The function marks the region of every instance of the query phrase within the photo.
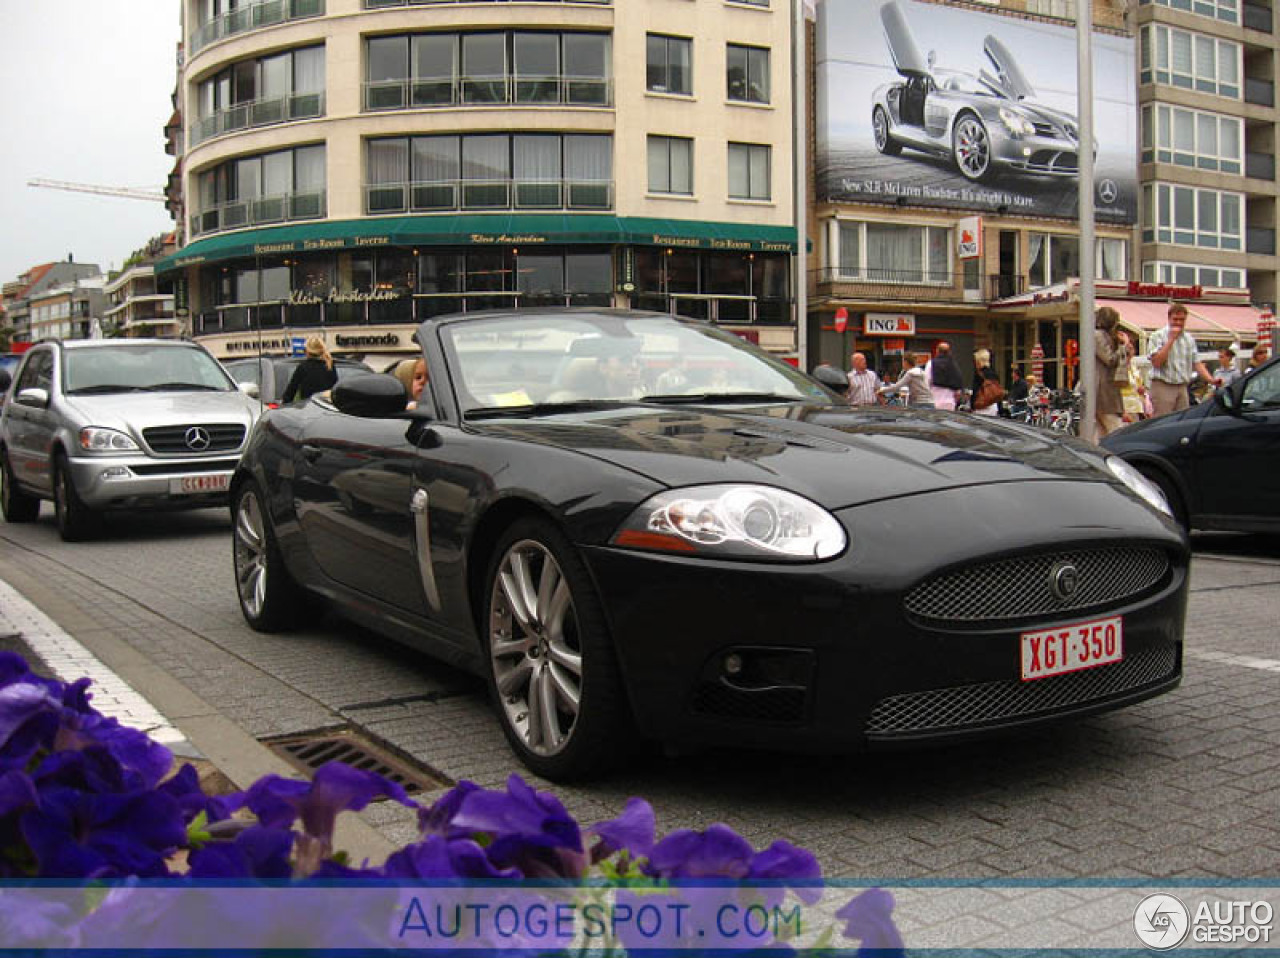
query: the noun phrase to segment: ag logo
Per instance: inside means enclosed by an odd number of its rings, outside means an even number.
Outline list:
[[[1175,947],[1183,941],[1189,929],[1190,917],[1186,908],[1177,897],[1163,893],[1148,895],[1138,904],[1134,917],[1134,929],[1139,939],[1149,948],[1156,950],[1167,950]]]
[[[1115,181],[1109,178],[1104,178],[1097,183],[1097,191],[1099,199],[1104,203],[1109,204],[1116,202],[1119,194],[1119,190]]]

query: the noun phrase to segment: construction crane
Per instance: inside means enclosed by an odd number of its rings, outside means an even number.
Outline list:
[[[141,188],[117,187],[36,178],[28,181],[27,186],[65,190],[164,203],[167,199],[162,191]]]

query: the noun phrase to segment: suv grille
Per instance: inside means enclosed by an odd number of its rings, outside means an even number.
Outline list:
[[[240,424],[185,424],[175,426],[155,427],[143,430],[143,437],[151,449],[158,454],[181,454],[186,455],[227,452],[238,449],[244,441],[245,427]],[[208,445],[191,445],[188,440],[191,430],[202,430],[208,437]]]
[[[882,739],[937,730],[955,730],[1044,713],[1050,713],[1106,699],[1172,678],[1178,669],[1178,649],[1174,643],[1163,643],[1142,651],[1117,663],[1027,682],[1009,680],[917,692],[888,697],[877,702],[866,724],[867,736]]]
[[[948,573],[926,581],[909,592],[903,605],[908,613],[918,618],[943,623],[979,624],[1071,612],[1135,597],[1158,586],[1168,576],[1169,562],[1166,552],[1155,548],[1118,547],[1105,549],[1068,551],[1005,559]],[[1070,563],[1078,572],[1078,589],[1066,599],[1058,597],[1052,589],[1053,572],[1060,563]]]

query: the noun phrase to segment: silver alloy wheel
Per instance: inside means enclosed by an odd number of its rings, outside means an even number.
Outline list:
[[[959,121],[955,129],[955,159],[963,174],[970,179],[978,179],[986,173],[990,162],[990,145],[987,131],[983,123],[977,118],[971,115],[967,115]]]
[[[234,563],[239,597],[244,608],[251,618],[257,618],[262,615],[266,599],[267,579],[265,525],[261,507],[254,491],[246,491],[238,500],[235,520],[234,539]]]
[[[536,754],[547,756],[558,754],[570,741],[580,713],[582,689],[582,653],[575,606],[569,583],[549,550],[537,540],[527,539],[513,543],[501,560],[490,597],[489,644],[495,687],[508,723],[526,747]]]
[[[883,152],[888,141],[888,128],[887,119],[882,108],[877,107],[873,113],[873,123],[874,141],[878,151]]]

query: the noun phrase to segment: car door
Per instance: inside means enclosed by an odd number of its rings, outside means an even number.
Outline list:
[[[7,436],[9,460],[15,476],[22,484],[51,493],[51,447],[56,428],[56,417],[51,403],[41,406],[19,401],[22,390],[33,388],[43,389],[52,401],[54,376],[54,352],[51,347],[31,351],[13,386],[6,414],[8,421]]]
[[[413,495],[419,426],[408,418],[375,419],[345,415],[322,401],[308,405],[308,419],[301,433],[294,478],[294,500],[300,525],[312,557],[324,574],[344,587],[381,600],[412,614],[424,613],[424,592],[413,549],[414,536]]]
[[[1280,436],[1280,363],[1272,363],[1247,377],[1242,385],[1238,412],[1218,409],[1204,419],[1196,441],[1194,461],[1196,487],[1200,490],[1200,513],[1206,517],[1260,517],[1280,521]]]

